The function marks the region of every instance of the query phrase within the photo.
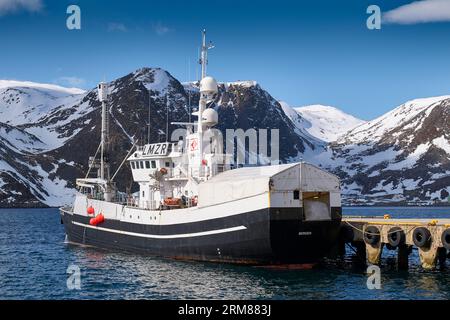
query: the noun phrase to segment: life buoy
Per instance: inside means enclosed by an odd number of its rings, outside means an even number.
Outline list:
[[[368,244],[373,246],[377,245],[380,241],[380,232],[378,228],[374,226],[369,226],[365,229],[364,234],[364,241]]]
[[[413,236],[413,241],[415,245],[419,248],[427,248],[431,247],[432,239],[431,233],[427,228],[421,227],[414,229]]]
[[[406,239],[405,232],[399,227],[395,227],[391,229],[390,229],[388,233],[388,241],[389,245],[395,249],[396,248],[401,245],[405,244]]]
[[[450,229],[446,229],[442,234],[441,240],[444,247],[445,248],[450,251]]]
[[[169,171],[165,168],[161,168],[160,171],[161,174],[166,175],[168,172]]]

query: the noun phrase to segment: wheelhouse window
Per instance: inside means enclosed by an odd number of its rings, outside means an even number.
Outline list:
[[[132,169],[136,169],[135,162],[133,161],[132,160],[131,165]]]
[[[299,200],[300,198],[300,191],[298,190],[294,190],[293,195],[293,199],[295,200]]]
[[[140,161],[140,169],[144,169],[144,165],[143,161]]]
[[[150,169],[150,161],[145,161],[145,165],[146,169]]]
[[[165,162],[165,167],[171,168],[169,167],[171,167],[170,162]]]
[[[156,162],[157,161],[153,160],[151,162],[151,168],[154,169],[156,168]]]

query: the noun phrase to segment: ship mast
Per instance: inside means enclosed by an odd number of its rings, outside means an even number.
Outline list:
[[[198,116],[198,129],[199,141],[198,139],[200,158],[203,159],[203,112],[206,108],[207,98],[200,93],[199,105]],[[213,49],[214,45],[210,42],[207,46],[206,39],[206,28],[202,32],[202,40],[201,55],[199,63],[201,64],[202,70],[202,76],[201,80],[203,80],[206,76],[208,61],[208,50]]]
[[[208,62],[208,50],[213,49],[214,47],[214,45],[210,42],[207,46],[206,41],[206,30],[205,28],[202,32],[202,42],[201,55],[199,63],[201,64],[202,70],[202,75],[200,80],[206,77],[207,68]]]
[[[108,89],[106,83],[103,82],[99,84],[98,89],[99,100],[102,104],[101,131],[101,142],[100,175],[101,181],[105,181],[106,177],[109,181],[109,175],[106,171],[105,155],[107,147],[108,139],[108,124],[107,109]]]

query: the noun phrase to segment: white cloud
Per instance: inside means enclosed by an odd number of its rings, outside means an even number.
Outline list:
[[[43,4],[42,0],[0,0],[0,15],[4,15],[21,11],[38,12],[42,10],[44,5]]]
[[[114,31],[123,32],[127,32],[128,30],[128,28],[122,23],[121,23],[112,22],[108,24],[108,31],[111,32],[116,32]]]
[[[160,22],[157,23],[153,25],[153,29],[156,34],[160,36],[164,35],[173,30],[170,29],[170,28],[164,25]]]
[[[450,22],[450,0],[422,0],[410,3],[384,13],[383,16],[383,23],[406,24],[412,24],[436,22]]]
[[[61,77],[56,80],[55,82],[58,84],[63,86],[76,87],[78,88],[83,87],[86,85],[86,80],[81,78],[65,76],[66,77]]]

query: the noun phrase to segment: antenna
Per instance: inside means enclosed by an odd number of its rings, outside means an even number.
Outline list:
[[[149,89],[148,91],[148,97],[149,101],[148,106],[148,130],[147,143],[150,144],[151,130],[151,94]]]
[[[189,81],[188,79],[189,84],[188,91],[188,122],[191,123],[191,112],[192,114],[191,105],[191,87],[190,89],[191,83],[191,63],[189,59],[188,61],[188,75]]]
[[[202,32],[202,42],[201,55],[199,63],[202,67],[202,75],[201,79],[205,78],[206,76],[208,61],[208,50],[212,49],[216,46],[214,46],[211,41],[207,46],[206,41],[206,30],[205,28]]]
[[[166,142],[169,142],[169,136],[168,138],[169,132],[169,103],[168,94],[166,94]]]

